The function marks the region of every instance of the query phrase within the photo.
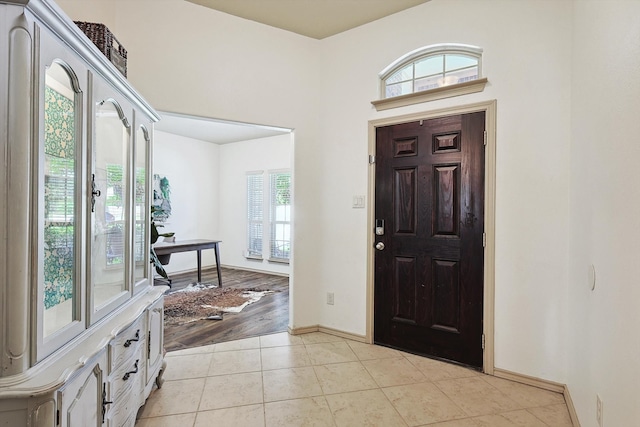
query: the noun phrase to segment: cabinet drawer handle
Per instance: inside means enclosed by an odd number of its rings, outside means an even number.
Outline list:
[[[139,328],[136,332],[135,337],[132,339],[125,340],[124,347],[128,347],[130,346],[132,342],[136,342],[139,341],[140,338],[139,333],[140,331]]]
[[[106,398],[106,383],[103,383],[102,402],[102,421],[104,425],[106,410],[106,406],[113,403],[113,401],[107,401]]]
[[[134,366],[134,370],[132,371],[126,372],[123,377],[123,380],[128,380],[131,375],[137,373],[139,369],[138,370],[138,365],[139,359],[135,362]]]

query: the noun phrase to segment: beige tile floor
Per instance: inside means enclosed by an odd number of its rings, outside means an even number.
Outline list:
[[[305,426],[429,426],[433,427],[572,426],[563,395],[486,375],[461,367],[377,346],[360,343],[321,333],[313,333],[297,336],[280,333],[167,353],[167,367],[162,388],[153,392],[139,413],[136,427],[191,427],[226,426],[268,427]]]

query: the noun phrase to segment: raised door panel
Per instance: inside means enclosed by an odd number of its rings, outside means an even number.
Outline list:
[[[77,376],[69,382],[59,391],[60,423],[60,427],[89,427],[93,426],[100,427],[103,423],[103,395],[104,385],[103,381],[104,369],[106,365],[106,353],[104,350],[97,359],[92,364],[88,364],[86,368],[79,372]]]
[[[395,274],[394,289],[392,296],[394,309],[393,321],[413,324],[416,322],[417,304],[417,266],[416,257],[397,256],[394,260],[394,270]]]
[[[18,15],[18,8],[3,13],[2,35],[0,39],[0,57],[2,85],[0,89],[0,129],[0,159],[2,166],[2,178],[0,182],[0,216],[2,223],[0,230],[0,269],[3,273],[3,278],[0,282],[0,291],[3,296],[0,302],[0,313],[4,324],[12,324],[11,328],[3,327],[0,333],[0,377],[22,373],[29,366],[28,322],[29,318],[29,279],[32,244],[24,237],[29,235],[31,225],[29,221],[30,195],[25,189],[31,178],[31,164],[32,129],[29,118],[33,108],[32,88],[33,72],[33,44],[24,17]]]
[[[164,318],[163,309],[163,300],[161,297],[148,311],[148,340],[147,347],[148,351],[147,358],[148,363],[147,368],[146,383],[148,388],[151,381],[158,376],[158,372],[163,361],[163,351],[164,347],[163,342],[163,333],[164,327],[163,322]]]
[[[35,427],[47,427],[51,426],[51,420],[55,419],[57,406],[53,395],[48,395],[43,398],[30,402],[30,426]],[[8,424],[11,425],[22,425],[20,424]]]
[[[395,231],[396,234],[415,234],[416,230],[417,188],[417,168],[404,168],[400,169],[396,169],[394,175],[394,194],[395,222],[396,226]]]
[[[433,294],[430,300],[432,317],[431,328],[441,330],[447,332],[460,333],[460,327],[459,323],[460,313],[460,285],[459,262],[446,260],[433,260],[432,264],[432,284]]]

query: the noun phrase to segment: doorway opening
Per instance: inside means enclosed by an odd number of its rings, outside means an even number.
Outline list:
[[[277,303],[279,309],[272,312],[279,317],[271,323],[277,330],[260,333],[287,331],[289,309],[288,291],[293,247],[291,246],[293,225],[292,205],[294,133],[292,129],[275,126],[238,122],[166,112],[160,112],[162,120],[155,125],[153,157],[153,173],[167,179],[170,185],[171,216],[164,221],[161,232],[174,233],[176,242],[187,239],[220,239],[219,253],[222,270],[222,291],[246,288],[241,282],[254,283],[260,281],[273,284],[273,291],[250,305],[253,312],[257,305]],[[172,280],[172,292],[195,282],[196,255],[188,253],[172,253],[169,264],[164,267]],[[202,286],[218,287],[214,265],[216,264],[213,251],[202,251]],[[208,340],[217,339],[213,330],[200,335]],[[262,177],[260,189],[255,186],[256,176]],[[195,338],[189,341],[190,345],[202,345]],[[225,315],[221,323],[228,322],[233,316]],[[243,338],[222,336],[225,340]],[[212,266],[215,274],[207,275]],[[271,289],[258,286],[262,292]]]

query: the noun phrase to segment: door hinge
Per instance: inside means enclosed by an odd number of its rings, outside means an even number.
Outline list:
[[[482,337],[482,348],[484,351],[485,347],[485,335],[483,332]]]
[[[486,233],[483,232],[482,239],[483,248],[486,247]]]
[[[487,131],[485,130],[483,136],[484,140],[483,142],[485,147],[487,144]]]
[[[148,350],[147,354],[149,360],[151,356],[151,354],[150,356],[151,350],[151,331],[149,331],[148,334],[148,343],[147,343]]]
[[[376,158],[376,156],[374,155],[369,155],[369,164],[375,164]]]

